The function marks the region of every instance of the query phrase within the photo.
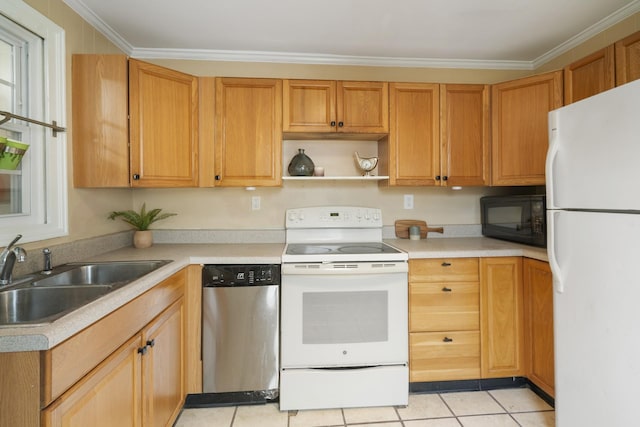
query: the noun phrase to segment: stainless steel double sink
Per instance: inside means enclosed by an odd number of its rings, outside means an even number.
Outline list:
[[[0,290],[0,326],[18,326],[50,323],[68,313],[98,298],[116,290],[170,262],[166,260],[155,260],[151,261],[131,261],[80,263],[72,263],[57,267],[49,275],[37,274],[16,280],[13,284]]]

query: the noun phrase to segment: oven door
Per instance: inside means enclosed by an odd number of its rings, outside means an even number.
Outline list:
[[[406,261],[386,263],[310,264],[285,264],[282,268],[281,297],[281,356],[282,368],[370,366],[393,364],[406,364],[408,360],[408,269]]]

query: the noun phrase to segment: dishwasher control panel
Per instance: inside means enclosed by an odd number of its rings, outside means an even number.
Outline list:
[[[280,265],[205,265],[202,271],[203,287],[252,286],[280,285]]]

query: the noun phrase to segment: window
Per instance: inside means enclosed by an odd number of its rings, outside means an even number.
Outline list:
[[[46,122],[56,121],[61,125],[65,125],[65,84],[64,31],[59,27],[20,0],[10,0],[0,13],[0,110]],[[30,145],[17,170],[0,169],[0,246],[4,246],[18,233],[23,235],[22,243],[67,235],[66,135],[60,132],[54,138],[51,129],[15,119],[0,125],[0,135]]]

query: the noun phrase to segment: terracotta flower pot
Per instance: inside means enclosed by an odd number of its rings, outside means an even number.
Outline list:
[[[140,249],[151,247],[153,243],[153,235],[151,230],[146,230],[142,231],[138,230],[134,232],[133,241],[134,247]]]

